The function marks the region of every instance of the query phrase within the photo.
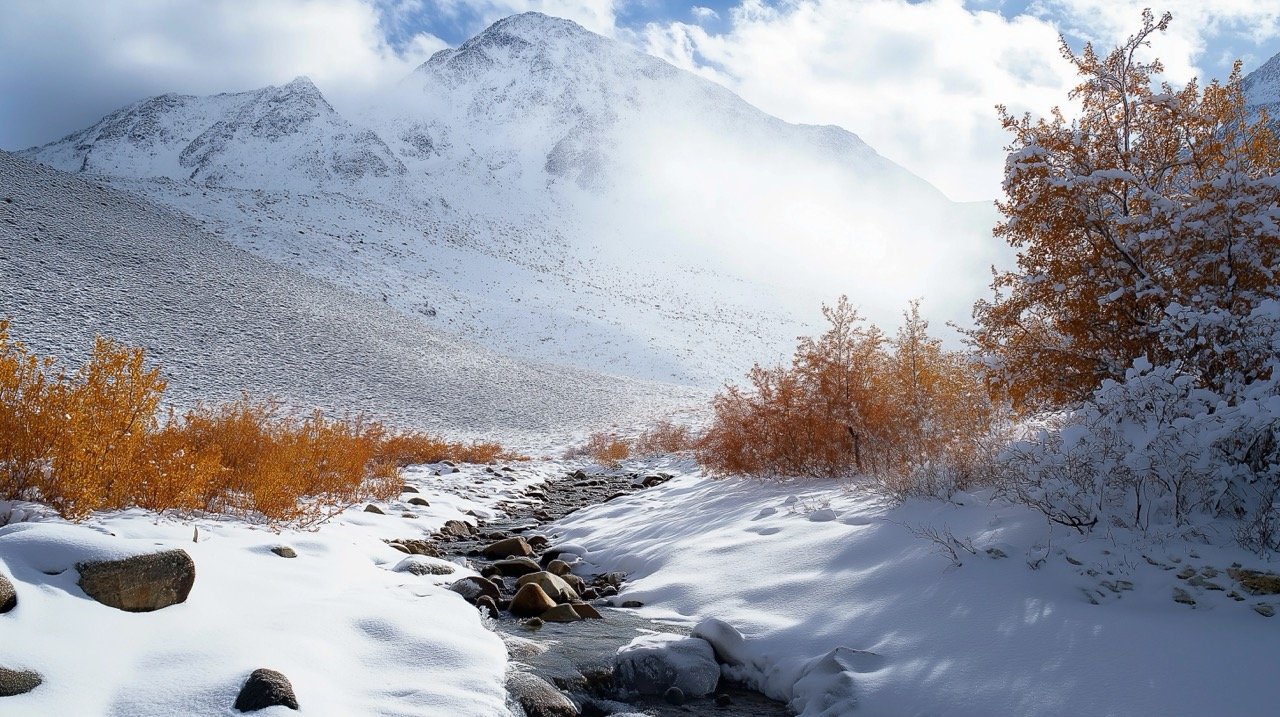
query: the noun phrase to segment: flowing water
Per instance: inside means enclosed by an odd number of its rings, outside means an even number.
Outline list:
[[[613,658],[619,648],[645,632],[688,634],[686,627],[647,620],[632,610],[612,606],[616,598],[603,597],[590,601],[605,619],[565,623],[531,624],[501,610],[494,624],[511,650],[513,669],[529,672],[565,691],[585,717],[609,715],[649,715],[653,717],[701,715],[760,717],[793,715],[783,704],[741,686],[722,680],[714,694],[672,705],[662,696],[643,696],[626,692],[613,680]],[[481,524],[476,536],[439,536],[439,545],[445,556],[467,558],[478,571],[491,564],[481,556],[481,549],[503,535],[541,536],[543,526],[584,507],[664,481],[667,475],[611,474],[587,475],[581,472],[548,481],[530,492],[533,502],[503,504],[506,518]],[[624,576],[581,576],[601,590]],[[505,577],[503,595],[507,599],[515,592],[515,578]]]

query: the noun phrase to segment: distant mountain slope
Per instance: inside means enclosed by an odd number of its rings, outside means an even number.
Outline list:
[[[12,316],[14,336],[39,350],[75,360],[83,358],[97,333],[143,348],[166,369],[170,397],[181,402],[235,398],[241,390],[277,396],[298,407],[319,407],[338,412],[366,411],[404,425],[529,442],[646,419],[702,398],[696,391],[511,360],[429,328],[383,305],[236,249],[205,232],[189,218],[146,201],[0,152],[0,315]]]
[[[1265,110],[1271,119],[1273,127],[1280,131],[1280,54],[1277,54],[1243,78],[1242,85],[1249,108],[1256,113],[1259,110]]]
[[[876,321],[892,326],[909,299],[923,296],[930,317],[964,321],[1004,250],[988,236],[994,210],[957,204],[841,128],[792,125],[761,112],[722,87],[561,19],[526,12],[500,21],[458,48],[438,53],[360,113],[342,118],[306,78],[253,92],[200,98],[165,95],[124,108],[85,130],[24,154],[52,166],[90,174],[200,218],[232,243],[355,291],[504,353],[645,378],[715,385],[750,366],[788,354],[797,335],[810,331],[820,303],[847,292]]]

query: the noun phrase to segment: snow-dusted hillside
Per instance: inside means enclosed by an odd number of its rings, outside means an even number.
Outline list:
[[[384,305],[242,251],[205,232],[189,218],[143,200],[0,152],[0,316],[11,316],[13,336],[40,351],[76,360],[83,358],[97,333],[146,349],[164,368],[170,383],[168,395],[179,402],[235,398],[242,389],[259,396],[274,395],[297,407],[320,407],[340,412],[362,410],[404,425],[460,434],[497,435],[510,442],[534,445],[607,426],[637,422],[705,399],[698,391],[513,360],[435,330]]]
[[[1280,54],[1278,54],[1248,74],[1241,82],[1249,108],[1253,113],[1264,109],[1271,118],[1274,127],[1280,128]]]
[[[933,318],[963,319],[986,283],[997,248],[989,237],[990,208],[955,204],[842,129],[789,124],[758,111],[726,89],[563,20],[531,12],[502,20],[456,49],[442,51],[362,111],[342,118],[306,78],[253,92],[209,97],[161,96],[125,108],[82,131],[26,154],[66,171],[90,173],[198,217],[238,246],[337,283],[504,353],[562,362],[639,377],[713,384],[788,351],[822,302],[847,292],[876,321],[892,324],[908,299],[923,295]]]

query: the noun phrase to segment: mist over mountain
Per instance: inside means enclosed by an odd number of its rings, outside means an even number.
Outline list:
[[[228,242],[340,285],[505,354],[564,363],[635,377],[713,385],[789,351],[797,335],[811,331],[821,303],[846,292],[875,322],[891,327],[909,299],[921,297],[937,329],[944,320],[964,321],[1004,253],[989,234],[995,211],[985,204],[956,204],[840,127],[789,124],[763,113],[720,86],[558,18],[528,12],[501,20],[455,49],[441,51],[360,111],[342,117],[307,78],[250,92],[203,97],[164,95],[134,103],[65,138],[24,154],[61,170],[89,174],[199,218]]]

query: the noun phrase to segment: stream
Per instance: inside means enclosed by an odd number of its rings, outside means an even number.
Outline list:
[[[706,697],[668,700],[661,695],[638,695],[621,688],[613,676],[613,658],[619,648],[647,631],[688,635],[687,627],[644,619],[633,610],[639,605],[620,602],[614,594],[626,580],[622,574],[578,575],[588,587],[582,596],[603,618],[564,623],[520,619],[508,611],[510,599],[517,589],[517,577],[496,575],[497,569],[481,552],[495,541],[519,535],[537,547],[535,556],[544,570],[556,554],[555,535],[546,530],[547,525],[577,510],[664,482],[672,477],[667,474],[587,473],[578,470],[527,489],[529,501],[500,503],[504,518],[481,523],[474,532],[444,530],[433,536],[444,558],[465,558],[478,571],[503,585],[494,627],[507,643],[514,672],[528,673],[566,692],[577,712],[570,712],[562,699],[559,707],[541,704],[519,687],[521,679],[508,679],[512,710],[530,717],[548,717],[575,714],[591,717],[610,715],[648,715],[654,717],[701,715],[760,717],[793,715],[783,704],[722,678],[716,690]]]

